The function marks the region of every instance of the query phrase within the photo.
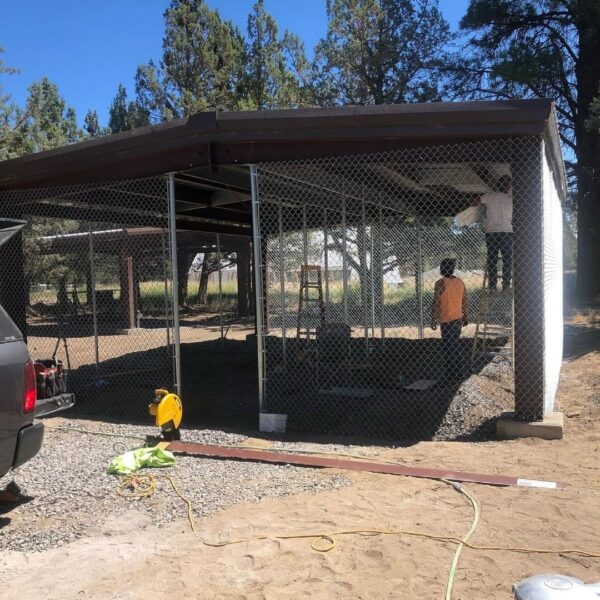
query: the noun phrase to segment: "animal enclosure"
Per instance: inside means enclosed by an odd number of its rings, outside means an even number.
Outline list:
[[[536,171],[514,166],[532,163],[532,151],[539,153],[543,142],[537,138],[418,148],[380,154],[262,164],[257,169],[264,297],[262,393],[265,411],[286,413],[291,428],[407,438],[437,436],[459,419],[458,435],[484,433],[501,412],[514,410],[515,304],[519,307],[521,334],[516,347],[523,348],[532,334],[528,329],[543,313],[542,288],[535,287],[543,266],[537,273],[523,261],[522,253],[540,252],[540,222],[533,229],[529,224],[542,215],[541,160]],[[486,282],[486,236],[482,218],[462,228],[454,217],[488,192],[494,192],[501,176],[511,176],[515,185],[514,234],[514,273],[511,267],[505,292],[491,293]],[[460,340],[448,349],[431,325],[435,282],[440,278],[439,264],[445,258],[456,259],[455,275],[464,281],[469,305],[468,324],[463,327]],[[523,300],[539,307],[538,314],[524,313]],[[502,259],[496,266],[502,280]],[[521,353],[516,359],[529,360]]]
[[[147,420],[147,405],[157,387],[177,386],[183,397],[187,422],[256,429],[261,412],[286,413],[288,429],[401,438],[477,439],[491,431],[500,413],[513,411],[515,420],[538,421],[553,409],[562,355],[562,204],[567,194],[554,105],[549,99],[498,102],[442,103],[250,112],[212,112],[0,163],[0,205],[3,217],[27,220],[26,229],[0,249],[2,262],[15,268],[0,271],[0,302],[22,330],[36,359],[54,354],[71,365],[69,384],[77,396],[76,413],[107,419]],[[434,298],[441,307],[440,261],[453,258],[458,282],[443,283],[443,289],[466,290],[469,310],[460,302],[442,318],[432,314]],[[503,231],[485,225],[486,214],[455,217],[504,193]],[[489,292],[495,278],[507,291]]]

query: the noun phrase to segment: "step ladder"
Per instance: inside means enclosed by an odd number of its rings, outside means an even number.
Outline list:
[[[476,326],[470,359],[471,369],[475,367],[480,357],[501,356],[507,356],[511,367],[514,363],[513,327],[514,319],[514,299],[512,287],[508,293],[489,289],[487,285],[487,274],[484,274],[483,285],[481,291],[481,298],[477,309]],[[507,340],[500,348],[498,342],[503,339]]]
[[[320,324],[325,325],[325,308],[323,300],[322,271],[320,266],[316,265],[302,265],[300,275],[297,334],[298,340],[303,338],[308,340],[312,337],[316,337],[316,329],[311,329],[310,324],[310,307],[315,304],[318,306]],[[311,290],[316,290],[317,295],[311,294]]]

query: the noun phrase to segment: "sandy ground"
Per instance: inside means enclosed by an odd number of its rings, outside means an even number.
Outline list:
[[[132,353],[165,347],[168,337],[167,329],[154,325],[152,319],[145,319],[143,329],[116,332],[98,335],[99,361],[106,361]],[[180,338],[182,343],[211,341],[220,339],[221,333],[218,313],[202,313],[191,317],[186,316],[183,320],[187,323],[180,327]],[[95,363],[95,342],[89,326],[80,326],[76,324],[72,326],[73,331],[67,331],[69,357],[72,369]],[[33,356],[52,356],[55,347],[57,330],[55,325],[51,323],[43,335],[36,334],[37,329],[33,327],[28,338],[28,346]],[[227,339],[244,340],[248,334],[254,332],[253,324],[246,320],[242,321],[236,320],[230,315],[226,315],[224,321]],[[57,356],[67,364],[64,345],[61,341]]]
[[[337,547],[325,554],[310,550],[311,539],[251,541],[221,548],[205,547],[199,537],[212,541],[280,534],[303,534],[362,528],[421,530],[437,534],[462,536],[470,527],[471,511],[465,498],[443,483],[382,475],[351,473],[352,487],[242,504],[197,521],[198,536],[191,533],[185,520],[160,530],[132,504],[126,516],[98,515],[94,534],[59,549],[29,554],[10,552],[0,558],[0,583],[3,597],[40,598],[162,598],[267,599],[317,597],[324,598],[443,598],[454,545],[404,536],[337,536]],[[423,442],[406,447],[377,451],[383,456],[412,465],[458,469],[569,482],[565,490],[502,488],[472,484],[467,486],[482,506],[481,522],[473,538],[474,543],[563,549],[577,547],[600,553],[600,331],[583,323],[570,325],[558,403],[566,415],[564,439],[557,441],[530,439],[506,442],[464,443]],[[600,559],[465,549],[460,560],[453,599],[510,600],[512,583],[532,574],[556,571],[589,581],[600,580]]]

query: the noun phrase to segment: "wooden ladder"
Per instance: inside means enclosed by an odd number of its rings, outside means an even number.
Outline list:
[[[323,300],[322,273],[321,267],[317,265],[302,265],[300,275],[297,334],[298,339],[304,338],[309,340],[313,334],[316,338],[316,329],[311,331],[309,309],[312,304],[317,303],[319,311],[320,321],[321,326],[325,323],[325,308]],[[317,296],[311,295],[309,290],[317,290]],[[311,277],[314,273],[315,277]]]
[[[514,300],[512,288],[508,297],[504,292],[492,292],[487,285],[487,273],[484,275],[480,301],[478,306],[475,331],[470,360],[471,368],[474,368],[480,357],[485,356],[508,356],[511,367],[514,363],[513,329],[514,317]],[[496,342],[503,338],[507,338],[507,342],[502,347],[498,348]],[[491,316],[502,323],[490,323]]]

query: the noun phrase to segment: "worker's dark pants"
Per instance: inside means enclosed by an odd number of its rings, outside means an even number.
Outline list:
[[[441,333],[442,349],[444,357],[444,361],[446,370],[446,376],[457,376],[461,374],[463,365],[460,338],[462,326],[462,322],[460,319],[441,324]]]
[[[499,253],[502,255],[502,284],[504,289],[510,287],[512,279],[512,233],[504,232],[498,232],[496,233],[486,233],[487,257],[487,270],[488,284],[490,288],[496,288],[497,284],[498,266]]]

